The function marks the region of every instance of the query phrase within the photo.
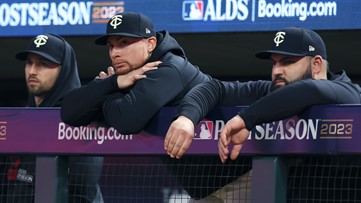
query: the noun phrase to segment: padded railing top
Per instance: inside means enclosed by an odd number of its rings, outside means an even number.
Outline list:
[[[166,153],[163,147],[164,137],[176,111],[174,107],[164,107],[158,113],[143,132],[138,134],[124,135],[120,134],[113,128],[99,127],[95,124],[79,127],[72,127],[63,123],[60,118],[60,112],[58,108],[0,108],[0,153],[17,154],[40,154],[49,155],[78,154],[127,155],[152,154],[157,155]],[[292,117],[281,121],[256,126],[252,131],[240,154],[249,155],[311,154],[348,154],[361,153],[361,105],[326,105],[311,107],[301,115]],[[217,142],[219,134],[225,122],[236,114],[242,107],[218,107],[205,119],[196,126],[195,138],[187,154],[218,154]]]

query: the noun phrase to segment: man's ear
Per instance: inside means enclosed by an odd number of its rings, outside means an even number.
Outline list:
[[[157,39],[155,37],[152,37],[148,38],[148,51],[151,52],[155,49],[157,43]]]
[[[326,70],[324,70],[324,66],[322,57],[319,55],[317,55],[313,57],[311,61],[312,70],[314,79],[323,79],[326,73]]]

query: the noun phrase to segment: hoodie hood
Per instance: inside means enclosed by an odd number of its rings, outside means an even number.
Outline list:
[[[332,72],[328,71],[327,74],[327,78],[330,80],[340,81],[347,82],[351,82],[351,79],[349,78],[344,70],[336,72]]]
[[[184,51],[175,39],[171,36],[170,35],[168,31],[162,30],[164,31],[157,32],[156,35],[157,41],[157,45],[152,54],[152,55],[148,61],[155,61],[161,59],[165,54],[170,52],[174,54],[175,55],[180,56],[185,59],[185,55]]]
[[[57,79],[52,89],[45,96],[39,107],[59,107],[61,104],[63,98],[66,94],[72,90],[81,86],[81,85],[78,73],[77,64],[75,53],[72,47],[66,42],[64,38],[60,37],[61,36],[54,35],[63,41],[65,49],[64,50],[63,58],[61,60],[61,69]],[[30,107],[36,107],[34,97],[32,94],[29,94],[29,98],[28,105]]]
[[[338,81],[346,82],[348,83],[352,83],[351,79],[349,78],[344,70],[340,70],[342,71],[334,72],[330,72],[330,70],[327,74],[327,78],[328,76],[329,80]],[[353,83],[354,87],[358,89],[358,93],[359,91],[361,95],[361,87],[357,84]]]

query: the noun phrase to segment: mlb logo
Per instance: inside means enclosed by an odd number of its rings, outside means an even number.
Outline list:
[[[194,139],[199,140],[211,140],[213,137],[213,122],[211,121],[200,121],[200,123],[196,126]]]
[[[183,9],[182,14],[183,20],[202,20],[203,16],[203,12],[204,6],[203,1],[184,1],[183,4]]]

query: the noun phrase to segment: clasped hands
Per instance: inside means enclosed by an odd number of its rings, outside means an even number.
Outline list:
[[[146,75],[144,73],[150,70],[154,70],[158,68],[157,66],[162,63],[160,62],[162,61],[157,61],[153,62],[150,62],[137,69],[131,71],[125,74],[119,74],[117,78],[117,82],[119,89],[123,90],[129,88],[134,85],[137,81],[143,78],[146,78]],[[104,79],[116,74],[114,69],[111,65],[107,69],[107,74],[103,71],[100,72],[96,78],[97,79]]]
[[[219,140],[218,145],[219,152],[219,156],[223,164],[225,163],[229,155],[232,160],[237,158],[242,148],[243,144],[247,139],[250,133],[248,129],[246,128],[244,120],[238,115],[228,121],[221,131]],[[184,116],[180,116],[172,122],[169,128],[165,138],[164,144],[164,148],[167,152],[170,157],[179,159],[184,155],[190,146],[193,140],[194,136],[194,125],[191,120]],[[230,153],[229,148],[231,143],[234,145]]]

